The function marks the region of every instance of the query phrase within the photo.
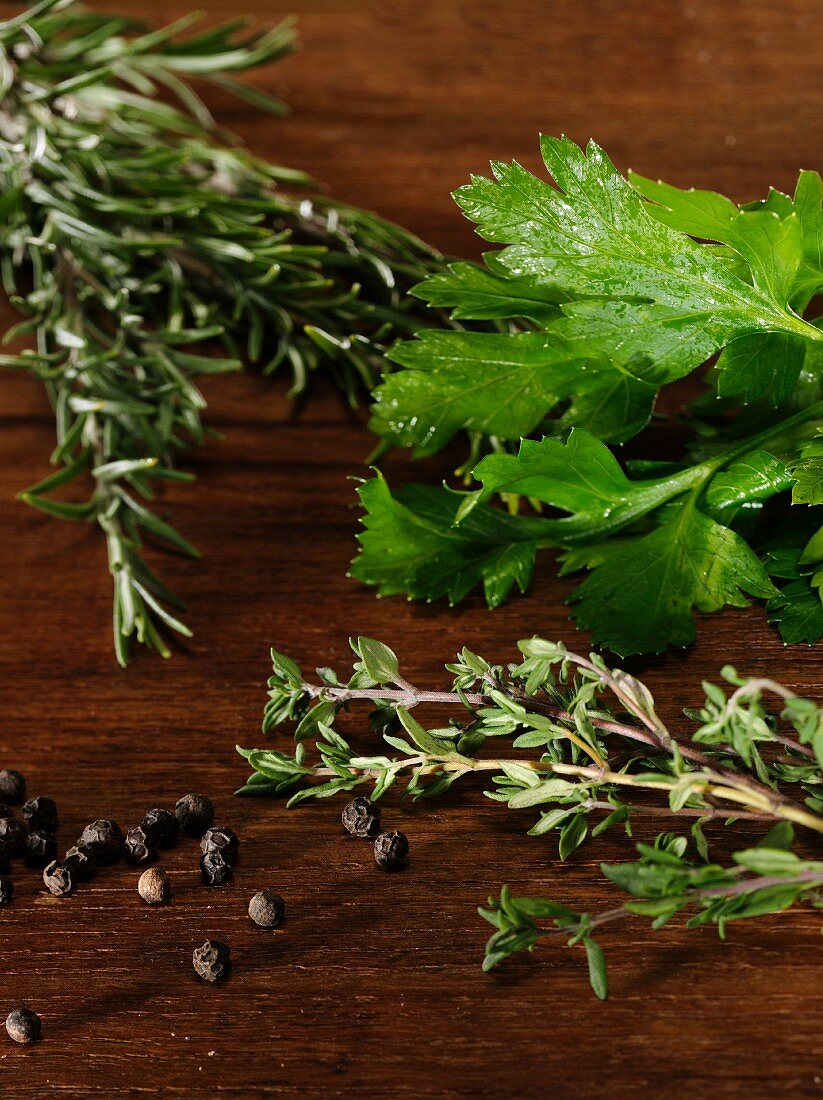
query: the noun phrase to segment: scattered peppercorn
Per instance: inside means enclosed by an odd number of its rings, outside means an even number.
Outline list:
[[[67,851],[64,857],[63,866],[69,868],[75,881],[79,883],[88,881],[95,876],[97,868],[97,862],[91,850],[82,846],[74,846]]]
[[[409,849],[408,838],[401,832],[395,831],[381,833],[374,842],[374,855],[376,863],[383,869],[389,871],[398,869],[406,859]]]
[[[58,811],[56,803],[51,798],[40,796],[29,800],[23,805],[21,813],[30,830],[36,831],[55,832],[58,825]]]
[[[213,983],[228,977],[231,969],[230,949],[227,945],[215,940],[209,940],[199,947],[195,949],[192,956],[194,969],[198,976],[207,981]]]
[[[20,772],[9,769],[5,769],[0,772],[0,798],[5,800],[14,805],[18,804],[24,801],[26,793],[26,782],[24,777]]]
[[[153,808],[144,816],[141,827],[152,840],[155,846],[165,849],[171,848],[176,842],[178,838],[180,827],[178,820],[174,813],[165,809]]]
[[[273,928],[278,926],[282,921],[285,915],[285,903],[283,898],[273,890],[265,889],[255,894],[250,900],[248,910],[251,920],[261,928]]]
[[[71,893],[75,885],[71,867],[53,860],[45,868],[43,872],[43,881],[49,892],[56,896],[66,896]]]
[[[125,857],[128,862],[138,865],[150,862],[156,853],[156,846],[153,841],[153,835],[148,834],[144,827],[140,826],[129,830],[126,835],[124,850]]]
[[[162,867],[153,867],[143,872],[138,881],[138,891],[142,899],[149,905],[158,905],[168,901],[172,894],[171,883],[167,874]]]
[[[5,875],[0,875],[0,908],[9,905],[13,897],[14,889],[12,879]]]
[[[109,864],[115,862],[121,854],[124,843],[123,833],[115,821],[107,819],[99,819],[84,828],[76,846],[91,849],[98,864]]]
[[[4,852],[7,858],[16,858],[24,853],[28,833],[22,822],[13,817],[0,819],[0,852]]]
[[[57,858],[58,849],[56,834],[43,831],[32,831],[26,837],[24,857],[27,866],[35,869],[43,868]]]
[[[199,863],[203,882],[210,886],[223,886],[228,884],[233,876],[233,866],[221,851],[209,851],[202,856]]]
[[[42,1025],[40,1017],[36,1013],[24,1007],[11,1012],[5,1022],[6,1029],[10,1038],[19,1044],[27,1044],[41,1039]]]
[[[342,824],[351,835],[362,838],[366,838],[376,835],[380,828],[381,812],[379,806],[364,796],[359,796],[348,803],[342,813]]]
[[[236,859],[239,847],[239,841],[237,835],[228,827],[215,827],[206,831],[201,840],[201,850],[205,856],[211,853],[220,853],[228,863],[233,863]]]
[[[210,800],[205,795],[187,794],[177,801],[174,812],[182,832],[189,836],[196,837],[201,837],[212,824],[214,817],[214,808]]]

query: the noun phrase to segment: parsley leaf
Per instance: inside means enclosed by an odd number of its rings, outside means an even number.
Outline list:
[[[557,190],[516,164],[493,163],[494,180],[477,177],[455,194],[459,206],[477,222],[479,235],[510,246],[498,254],[498,263],[516,276],[531,276],[576,297],[614,299],[608,303],[590,300],[566,304],[558,329],[572,341],[585,341],[644,381],[663,383],[687,373],[734,337],[757,331],[784,332],[816,340],[821,335],[787,308],[787,295],[802,259],[800,220],[793,216],[783,220],[769,211],[747,212],[745,226],[737,232],[742,256],[751,269],[752,283],[746,281],[723,255],[653,217],[640,194],[618,173],[602,149],[592,141],[585,152],[567,138],[541,138],[543,160],[557,183]]]
[[[806,358],[807,346],[805,341],[786,333],[768,332],[741,336],[733,340],[723,351],[718,361],[718,393],[722,396],[733,396],[749,402],[768,395],[774,405],[780,405],[789,398],[798,380]]]
[[[572,513],[569,517],[548,522],[558,542],[564,544],[596,539],[620,530],[706,477],[703,467],[697,466],[665,478],[633,481],[627,478],[616,459],[604,444],[583,430],[574,429],[566,442],[546,438],[539,442],[524,440],[517,455],[489,455],[474,469],[476,477],[484,487],[465,504],[461,514],[465,515],[474,502],[484,500],[495,494],[518,494]]]
[[[360,501],[365,509],[364,532],[359,536],[362,552],[352,565],[351,576],[378,587],[379,595],[406,594],[429,601],[446,596],[451,604],[461,601],[481,580],[489,607],[497,607],[508,596],[515,582],[523,592],[531,580],[536,550],[553,544],[544,520],[507,514],[497,509],[479,506],[458,528],[454,526],[462,495],[426,485],[412,485],[393,496],[380,474],[359,488]]]
[[[518,455],[488,455],[475,470],[483,487],[472,495],[413,485],[393,498],[382,476],[366,484],[359,493],[367,514],[352,575],[379,588],[381,594],[405,593],[430,600],[446,594],[453,603],[483,580],[490,605],[496,606],[517,582],[522,591],[529,582],[537,549],[550,546],[567,546],[562,572],[593,570],[573,595],[574,617],[600,643],[622,655],[663,650],[668,645],[688,645],[694,638],[693,608],[707,613],[725,605],[746,606],[746,594],[766,599],[778,594],[759,558],[738,534],[695,507],[696,492],[712,480],[713,463],[699,464],[662,478],[629,480],[604,443],[577,429],[565,444],[557,440],[524,441]],[[745,462],[731,463],[725,481],[715,491],[724,499],[752,479],[748,493],[764,493],[762,472],[780,464],[765,452],[754,452]],[[524,495],[569,513],[567,517],[547,519],[510,515],[488,505],[485,499],[496,494]],[[658,525],[649,530],[644,520],[651,516]],[[610,542],[601,541],[609,535],[622,535]]]
[[[354,575],[387,591],[454,600],[482,581],[495,604],[517,583],[524,588],[540,547],[558,547],[562,573],[589,571],[572,597],[573,615],[601,643],[624,655],[687,644],[695,637],[694,614],[763,598],[786,641],[814,641],[823,634],[820,600],[823,554],[809,531],[778,550],[758,544],[776,498],[790,494],[795,505],[823,505],[823,325],[801,315],[823,283],[823,186],[817,173],[802,172],[794,198],[772,190],[764,201],[740,206],[711,191],[685,191],[636,176],[626,180],[594,142],[584,150],[566,138],[543,137],[540,147],[553,184],[515,164],[493,163],[491,178],[475,177],[454,196],[482,237],[503,247],[484,256],[484,268],[459,263],[429,277],[412,292],[458,318],[511,323],[510,331],[432,331],[390,350],[396,366],[376,390],[372,427],[385,441],[412,447],[418,457],[436,452],[463,429],[471,433],[474,492],[410,487],[393,496],[386,485],[360,494],[368,516]],[[658,455],[645,439],[646,460],[622,463],[610,447],[647,430],[659,390],[715,357],[705,374],[706,393],[690,405],[680,431],[691,433],[681,454]],[[542,515],[521,514],[525,501]]]
[[[606,544],[605,552],[597,545],[575,555],[567,564],[581,567],[583,555],[592,571],[571,597],[576,604],[573,614],[579,625],[591,632],[593,640],[623,656],[634,653],[660,652],[670,645],[688,646],[696,637],[692,608],[708,613],[729,605],[738,607],[747,606],[746,594],[767,599],[776,592],[758,556],[738,534],[709,518],[690,503],[649,534]]]
[[[655,387],[619,372],[600,359],[586,359],[582,348],[574,349],[549,334],[537,332],[510,334],[450,333],[433,330],[395,348],[389,356],[407,370],[389,375],[376,392],[371,425],[374,432],[400,445],[413,446],[418,457],[436,452],[463,428],[514,441],[533,431],[564,398],[572,401],[572,411],[560,423],[571,420],[610,441],[623,442],[647,423],[656,393]]]
[[[795,482],[792,492],[792,501],[796,504],[818,505],[823,504],[823,428],[818,428],[816,437],[803,447],[800,460],[791,465],[791,472]]]
[[[818,527],[821,517],[816,512],[809,517],[782,523],[780,533],[764,546],[764,560],[767,570],[778,584],[779,592],[768,601],[767,610],[770,621],[778,626],[783,640],[788,644],[802,643],[815,644],[823,635],[823,527]]]
[[[772,188],[766,200],[739,207],[723,196],[711,191],[683,190],[659,181],[655,182],[635,173],[630,173],[631,183],[642,195],[658,205],[650,208],[650,213],[665,225],[690,235],[720,242],[734,248],[758,270],[762,281],[767,282],[779,273],[778,282],[794,309],[802,312],[813,296],[823,290],[823,182],[818,172],[802,171],[799,177],[794,199]],[[771,226],[764,218],[772,218]]]
[[[512,277],[506,272],[496,273],[494,254],[488,254],[484,257],[486,268],[470,263],[455,263],[448,265],[447,271],[433,275],[417,287],[414,293],[434,307],[448,308],[453,319],[484,320],[520,317],[539,323],[554,319],[560,314],[559,303],[566,300],[566,296],[529,279]]]
[[[750,402],[768,394],[774,406],[783,404],[795,388],[808,355],[823,333],[797,315],[791,306],[815,284],[809,273],[817,231],[810,186],[805,184],[797,211],[743,210],[712,192],[684,192],[635,177],[631,186],[594,142],[584,151],[567,139],[542,138],[540,147],[557,189],[516,164],[493,163],[493,179],[477,177],[454,194],[457,202],[477,223],[480,236],[509,246],[484,257],[486,269],[458,263],[422,282],[413,293],[460,318],[509,320],[542,332],[429,334],[393,348],[389,358],[406,369],[388,374],[376,391],[372,429],[389,442],[414,448],[418,456],[432,454],[463,428],[507,440],[531,433],[551,414],[559,416],[559,428],[584,427],[608,442],[624,442],[646,427],[659,388],[684,376],[721,350],[719,392]],[[697,243],[689,232],[725,242],[722,249]]]
[[[706,499],[711,508],[720,510],[739,507],[753,502],[766,500],[792,485],[792,479],[784,463],[767,451],[754,450],[741,460],[734,463],[714,476],[707,489]]]
[[[415,445],[417,456],[435,452],[463,428],[514,439],[533,431],[562,394],[574,387],[575,365],[559,354],[542,332],[507,335],[472,333],[469,340],[453,340],[455,334],[430,332],[393,350],[392,359],[409,369],[390,376],[379,390],[373,411],[371,428],[398,443]]]

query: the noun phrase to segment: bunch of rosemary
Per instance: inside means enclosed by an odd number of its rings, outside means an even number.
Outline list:
[[[293,377],[292,393],[303,391],[312,372],[322,367],[350,398],[376,381],[383,350],[391,338],[437,321],[403,291],[441,265],[437,256],[407,232],[368,213],[322,199],[283,194],[279,186],[307,187],[309,179],[216,139],[214,121],[188,79],[203,78],[277,114],[281,103],[234,80],[234,75],[278,59],[293,49],[294,33],[290,22],[268,30],[248,30],[243,19],[180,38],[198,17],[186,18],[162,30],[148,31],[129,19],[91,12],[70,0],[44,0],[19,16],[0,23],[0,267],[4,289],[24,318],[5,338],[33,337],[35,348],[0,357],[0,365],[25,370],[44,383],[56,413],[55,473],[20,495],[24,501],[56,517],[98,524],[105,536],[114,588],[114,636],[117,659],[125,665],[132,637],[167,656],[163,630],[190,633],[178,616],[179,601],[148,567],[142,550],[144,537],[194,557],[197,550],[150,507],[156,481],[191,479],[175,465],[180,452],[205,439],[199,377],[239,369],[245,359],[269,374],[282,365]],[[85,499],[68,501],[50,495],[66,483],[92,487]],[[212,355],[211,341],[223,343],[223,357]]]
[[[528,835],[558,834],[560,859],[565,859],[585,841],[619,825],[630,835],[634,818],[667,816],[686,825],[701,862],[693,864],[686,859],[687,836],[662,835],[654,845],[639,845],[639,864],[603,865],[604,875],[638,899],[605,914],[576,913],[545,899],[512,898],[507,888],[480,913],[497,928],[487,947],[486,969],[518,950],[533,947],[546,932],[535,921],[551,917],[559,930],[586,946],[595,992],[606,995],[604,956],[591,933],[600,925],[633,913],[652,917],[656,928],[690,905],[699,909],[691,924],[716,922],[722,934],[728,921],[781,910],[806,897],[823,905],[823,862],[803,860],[788,851],[795,826],[823,834],[823,708],[769,679],[742,677],[728,665],[721,672],[723,684],[704,683],[704,706],[684,713],[696,725],[690,737],[676,737],[658,715],[651,691],[631,674],[610,667],[595,653],[585,656],[536,637],[519,642],[520,660],[507,666],[493,665],[465,647],[445,669],[454,677],[451,691],[420,690],[402,676],[396,655],[382,643],[362,637],[351,643],[357,657],[351,677],[344,681],[330,668],[318,668],[319,683],[307,682],[295,661],[275,651],[263,726],[265,733],[285,722],[295,722],[296,752],[237,748],[254,770],[239,795],[290,794],[288,805],[371,786],[370,798],[380,798],[394,783],[405,782],[405,793],[415,798],[441,796],[458,780],[474,775],[489,777],[488,797],[514,810],[537,810],[539,816]],[[761,822],[772,827],[759,848],[738,853],[730,869],[709,862],[707,823]],[[393,752],[363,754],[334,727],[339,714],[358,700],[373,704],[371,724]],[[410,712],[421,705],[456,710],[448,725],[428,729]],[[316,737],[317,760],[309,759],[305,742]]]

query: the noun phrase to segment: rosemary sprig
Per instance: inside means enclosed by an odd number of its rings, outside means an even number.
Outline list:
[[[350,399],[375,383],[387,342],[434,320],[403,291],[442,263],[438,256],[405,231],[371,214],[323,199],[284,194],[279,187],[307,188],[309,179],[216,139],[214,121],[188,79],[206,79],[278,114],[284,106],[261,91],[236,82],[234,76],[282,57],[294,47],[294,29],[289,21],[269,29],[248,29],[244,19],[192,33],[193,16],[154,32],[127,18],[88,11],[71,0],[46,0],[0,25],[0,273],[5,290],[25,319],[4,338],[32,338],[35,348],[0,357],[0,365],[26,371],[44,383],[55,412],[58,443],[51,459],[57,471],[20,495],[24,501],[55,517],[97,524],[105,535],[114,587],[114,636],[117,659],[125,665],[133,638],[168,656],[163,631],[190,633],[178,616],[180,602],[149,568],[144,556],[144,538],[193,557],[197,550],[150,506],[158,482],[192,480],[176,466],[178,454],[208,436],[201,419],[206,404],[197,383],[204,376],[237,370],[245,360],[270,373],[281,367],[292,373],[292,393],[302,392],[314,370],[323,368]],[[51,492],[69,484],[92,486],[84,500],[57,499]],[[212,341],[223,343],[223,357],[212,355]],[[165,102],[160,93],[177,97],[179,108]]]
[[[608,990],[605,956],[593,933],[608,924],[637,914],[651,919],[653,929],[659,929],[681,911],[697,908],[686,927],[714,923],[723,939],[729,922],[783,911],[799,901],[809,900],[818,907],[823,906],[823,861],[802,860],[788,850],[793,835],[791,826],[783,823],[772,830],[757,847],[734,853],[732,866],[705,863],[696,865],[686,859],[686,837],[660,833],[653,845],[637,844],[640,859],[635,863],[601,864],[603,875],[637,899],[596,914],[578,913],[547,898],[513,897],[509,888],[504,886],[498,898],[489,898],[488,907],[477,910],[496,930],[486,945],[483,969],[488,971],[510,956],[524,950],[532,951],[541,938],[558,934],[568,936],[569,947],[582,943],[587,953],[590,983],[597,996],[605,1000]],[[553,927],[540,927],[539,919],[552,920]]]

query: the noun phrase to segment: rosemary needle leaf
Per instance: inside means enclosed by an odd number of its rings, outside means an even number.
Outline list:
[[[144,564],[141,532],[193,557],[196,549],[150,506],[152,482],[190,480],[177,468],[183,453],[207,439],[199,378],[241,368],[240,348],[250,360],[292,373],[292,394],[304,390],[317,369],[328,373],[352,402],[378,379],[383,352],[396,333],[407,335],[428,322],[423,305],[403,292],[422,277],[443,269],[439,257],[408,233],[367,212],[279,188],[305,188],[311,183],[303,174],[253,157],[235,143],[218,140],[210,113],[188,79],[210,80],[263,110],[282,114],[282,105],[265,91],[238,82],[236,77],[287,55],[295,45],[293,24],[251,29],[244,19],[196,32],[197,15],[152,31],[135,21],[86,9],[70,0],[46,0],[0,24],[0,267],[4,288],[25,320],[8,334],[32,338],[34,349],[0,360],[41,380],[55,409],[58,443],[52,459],[59,470],[20,495],[22,500],[52,516],[97,524],[106,539],[114,589],[113,619],[117,660],[126,664],[131,640],[169,654],[162,632],[190,633],[168,607],[173,599]],[[74,482],[85,487],[91,470],[90,497],[79,502],[54,499],[52,491]],[[190,348],[210,342],[199,355]]]

